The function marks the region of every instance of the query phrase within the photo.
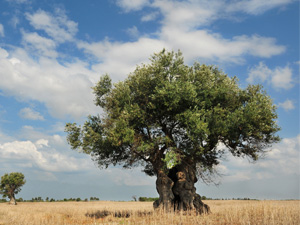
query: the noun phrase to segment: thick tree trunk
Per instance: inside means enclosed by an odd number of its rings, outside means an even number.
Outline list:
[[[13,195],[9,197],[10,199],[9,204],[12,205],[17,205],[15,198],[15,196]]]
[[[154,208],[157,208],[167,210],[184,210],[182,211],[195,210],[198,214],[206,213],[210,212],[209,206],[203,203],[199,194],[196,193],[196,189],[194,185],[197,181],[197,178],[195,172],[196,168],[190,164],[186,163],[181,164],[171,169],[167,176],[164,172],[160,171],[157,176],[156,187],[159,194],[159,200],[154,202]]]
[[[159,195],[159,199],[154,202],[153,205],[155,209],[162,209],[168,211],[169,211],[173,208],[174,200],[174,195],[172,190],[174,183],[163,171],[159,171],[157,175],[156,186],[157,191]]]

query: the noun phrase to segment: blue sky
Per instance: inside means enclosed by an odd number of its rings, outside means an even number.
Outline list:
[[[89,114],[101,113],[100,109],[94,106],[91,88],[102,74],[109,73],[114,82],[122,80],[139,64],[148,62],[150,55],[163,49],[176,51],[180,48],[188,65],[196,61],[208,64],[215,64],[230,76],[238,76],[241,87],[246,87],[249,83],[262,84],[277,106],[278,124],[282,129],[279,133],[282,139],[280,143],[273,145],[266,157],[255,164],[249,163],[247,159],[237,159],[228,155],[217,168],[223,176],[216,179],[221,183],[218,187],[198,182],[196,186],[199,194],[215,198],[246,197],[264,199],[284,199],[299,198],[299,144],[300,140],[299,119],[299,2],[292,0],[271,0],[267,1],[253,0],[197,0],[105,0],[101,1],[91,0],[1,0],[0,5],[0,175],[15,171],[24,172],[27,182],[19,196],[28,199],[39,196],[54,198],[77,197],[86,198],[94,196],[107,200],[130,200],[132,195],[143,196],[157,196],[155,185],[155,178],[147,176],[140,172],[141,168],[126,170],[116,167],[110,167],[106,170],[99,170],[88,156],[71,150],[66,141],[64,126],[66,122],[83,122]]]

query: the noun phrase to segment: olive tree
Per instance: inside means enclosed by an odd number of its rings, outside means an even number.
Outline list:
[[[196,63],[191,66],[185,64],[181,52],[176,53],[163,50],[150,58],[150,63],[140,65],[123,81],[113,84],[109,75],[103,75],[93,89],[96,97],[95,104],[103,109],[102,115],[89,116],[88,120],[81,127],[74,123],[67,123],[65,129],[68,134],[67,139],[72,148],[91,155],[101,168],[106,168],[110,165],[121,165],[125,168],[131,168],[135,166],[142,166],[145,173],[157,177],[156,186],[160,198],[153,203],[155,208],[182,210],[189,210],[194,209],[201,213],[209,211],[209,207],[202,203],[200,195],[196,193],[195,183],[206,174],[213,174],[221,156],[227,152],[237,157],[247,157],[256,162],[264,153],[266,148],[280,139],[276,134],[279,129],[276,123],[277,113],[271,99],[260,85],[250,85],[244,89],[240,88],[236,77],[230,77],[214,66]]]
[[[15,196],[17,194],[21,191],[21,187],[26,183],[25,178],[23,174],[18,172],[12,172],[14,173],[7,174],[7,173],[2,176],[1,179],[0,188],[0,192],[3,196],[4,197],[8,197],[10,200],[9,204],[16,205],[16,201]]]

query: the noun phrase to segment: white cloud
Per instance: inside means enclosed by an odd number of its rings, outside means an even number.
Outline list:
[[[139,31],[136,26],[134,26],[132,27],[127,29],[127,33],[130,37],[134,38],[138,38],[140,34]]]
[[[0,36],[3,37],[4,37],[4,28],[2,24],[0,24]]]
[[[51,15],[51,14],[42,10],[37,11],[36,13],[32,14],[27,13],[26,16],[30,23],[35,29],[44,31],[52,38],[56,41],[60,43],[67,41],[71,41],[78,30],[77,25],[77,23],[68,19],[63,10],[57,9],[55,15]]]
[[[227,11],[231,12],[235,12],[242,11],[247,13],[250,14],[256,15],[264,13],[264,12],[274,8],[286,5],[293,2],[295,0],[270,0],[266,1],[256,0],[246,0],[242,1],[232,1],[231,4],[228,5]]]
[[[269,68],[262,62],[261,62],[256,66],[250,69],[248,78],[247,79],[248,83],[253,83],[258,80],[258,81],[265,82],[267,81],[269,83],[275,88],[280,89],[280,88],[285,89],[289,89],[293,87],[292,70],[289,66],[283,67],[277,67],[273,70]]]
[[[270,0],[266,1],[256,0],[231,0],[227,1],[211,0],[210,1],[204,0],[189,0],[185,1],[177,0],[155,0],[151,1],[147,0],[117,0],[117,5],[122,8],[126,12],[134,10],[140,10],[144,7],[149,6],[147,7],[159,8],[162,12],[166,14],[169,12],[171,12],[168,17],[171,19],[171,14],[176,11],[179,14],[175,14],[179,18],[183,15],[188,15],[184,12],[187,8],[189,12],[190,11],[197,11],[200,13],[199,9],[203,9],[215,11],[217,16],[221,16],[225,13],[233,13],[242,12],[253,15],[258,15],[263,13],[274,8],[284,6],[291,3],[296,0]],[[198,14],[199,18],[200,17],[204,16]]]
[[[52,40],[41,36],[35,32],[33,33],[27,33],[23,31],[22,33],[23,35],[23,41],[26,47],[33,52],[38,52],[36,53],[40,56],[54,57],[54,58],[58,56],[58,54],[55,50],[56,46],[56,43]]]
[[[163,1],[157,0],[151,6],[158,8],[164,17],[162,22],[165,27],[170,27],[179,29],[184,30],[189,30],[194,29],[200,26],[209,24],[220,16],[219,12],[224,6],[224,2],[220,1],[192,1],[194,0],[186,1],[173,1],[167,0]]]
[[[150,1],[148,0],[117,0],[117,5],[121,7],[125,12],[126,10],[126,12],[139,10],[146,6],[150,4]]]
[[[167,27],[162,29],[161,38],[172,48],[177,48],[183,51],[186,59],[204,58],[207,59],[224,62],[234,62],[239,63],[243,62],[243,56],[248,54],[260,57],[270,57],[274,55],[280,54],[285,51],[285,47],[276,45],[273,39],[254,35],[250,37],[245,35],[241,36],[236,36],[231,39],[226,39],[217,33],[212,33],[206,30],[188,31],[185,32],[176,28]]]
[[[221,162],[221,166],[220,170],[225,171],[225,175],[222,180],[222,182],[228,182],[245,180],[258,179],[280,178],[280,177],[292,175],[300,175],[299,166],[300,136],[299,134],[297,137],[291,138],[285,138],[279,143],[273,145],[269,150],[265,157],[261,159],[254,163],[250,163],[244,158],[236,158],[231,155],[228,155],[227,160]]]
[[[147,6],[158,9],[164,16],[163,22],[165,26],[172,27],[180,27],[180,29],[193,29],[204,25],[208,25],[212,22],[218,19],[227,19],[236,14],[237,13],[244,12],[251,15],[256,15],[261,14],[266,11],[274,8],[286,5],[293,2],[295,0],[271,0],[267,1],[253,0],[245,0],[241,1],[237,0],[229,1],[209,0],[211,1],[203,0],[190,0],[186,1],[168,0],[154,0],[152,4]]]
[[[16,48],[8,53],[0,48],[0,79],[4,82],[0,82],[0,87],[4,93],[12,95],[21,100],[36,100],[44,103],[53,116],[62,118],[71,115],[74,119],[98,112],[92,101],[94,97],[90,88],[99,78],[100,74],[109,73],[114,81],[122,80],[135,69],[136,65],[147,62],[150,55],[163,49],[174,50],[181,49],[186,60],[190,63],[197,59],[209,60],[213,62],[226,62],[243,63],[245,55],[251,55],[259,57],[269,57],[283,53],[286,50],[284,46],[277,45],[275,39],[256,35],[248,36],[243,35],[231,38],[224,38],[220,34],[196,28],[202,24],[209,23],[217,14],[224,4],[217,1],[208,2],[186,1],[152,1],[151,5],[148,1],[119,1],[118,4],[128,9],[137,9],[147,5],[160,10],[163,16],[161,29],[156,31],[156,38],[142,37],[133,42],[112,42],[107,39],[102,41],[92,43],[77,41],[77,47],[87,53],[95,56],[98,63],[91,65],[79,60],[68,63],[59,63],[55,58],[62,53],[56,50],[59,43],[70,41],[74,41],[74,37],[77,31],[77,23],[68,19],[64,11],[59,9],[53,14],[40,10],[31,14],[27,13],[26,17],[35,29],[45,31],[49,37],[44,37],[36,32],[23,32],[23,39],[24,49]],[[272,82],[279,87],[285,83],[287,87],[290,81],[286,79],[281,83],[282,77],[280,73],[276,73]],[[127,31],[137,37],[139,31],[135,26]],[[283,71],[288,73],[288,69]]]
[[[286,49],[282,46],[275,45],[273,38],[268,38],[256,36],[238,36],[231,39],[224,39],[221,35],[203,30],[185,32],[176,28],[164,27],[158,35],[159,39],[143,37],[134,42],[127,43],[104,41],[92,43],[80,42],[77,47],[84,49],[85,52],[94,55],[101,63],[92,67],[101,74],[108,73],[116,80],[125,79],[123,78],[135,69],[136,65],[147,62],[150,55],[163,49],[174,50],[180,49],[184,54],[185,59],[190,63],[199,58],[213,61],[224,62],[232,62],[239,63],[243,62],[243,56],[247,54],[262,57],[268,57],[282,53]]]
[[[10,53],[11,57],[9,58],[5,51],[1,51],[5,57],[0,58],[0,78],[3,82],[0,82],[0,88],[4,93],[15,96],[21,100],[34,100],[45,103],[51,115],[53,116],[62,118],[69,115],[77,119],[95,112],[97,110],[93,102],[94,97],[91,88],[99,78],[99,74],[87,68],[87,64],[79,60],[71,63],[59,64],[55,59],[51,59],[40,57],[38,63],[34,60],[22,49],[16,49],[16,51]]]
[[[292,70],[289,66],[287,66],[283,68],[281,67],[276,67],[274,71],[273,72],[272,78],[271,82],[275,88],[278,88],[289,89],[293,87]]]
[[[15,29],[17,26],[20,22],[19,18],[15,15],[15,16],[12,17],[10,21],[10,23]]]
[[[264,82],[271,76],[272,72],[263,62],[260,62],[259,65],[256,66],[250,70],[249,75],[246,82],[253,83],[257,80]]]
[[[4,49],[0,48],[0,59],[4,59],[8,57],[9,56],[8,52]]]
[[[291,110],[295,108],[294,102],[291,100],[287,99],[287,100],[281,103],[278,103],[278,106],[282,108],[286,111],[287,111]]]
[[[190,63],[197,59],[211,60],[209,62],[223,62],[244,63],[244,56],[249,55],[266,58],[281,54],[286,50],[285,46],[276,44],[276,40],[273,38],[254,35],[250,36],[242,35],[231,38],[225,38],[218,33],[214,33],[208,30],[199,29],[202,25],[206,25],[221,17],[226,6],[225,2],[215,1],[162,1],[156,0],[149,4],[145,1],[137,2],[131,6],[137,5],[140,7],[148,6],[158,10],[154,12],[156,16],[159,11],[162,15],[163,17],[161,22],[162,26],[155,34],[157,38],[141,37],[135,42],[113,42],[108,39],[101,41],[92,43],[84,42],[79,42],[78,47],[82,49],[87,53],[94,55],[100,63],[91,67],[95,70],[100,72],[100,74],[109,73],[114,80],[124,79],[127,74],[134,70],[135,66],[142,62],[146,62],[150,55],[165,48],[169,50],[181,50],[184,54],[185,59]],[[134,27],[129,30],[132,34],[137,34],[138,30]],[[120,1],[117,3],[125,5],[131,1]],[[152,18],[145,19],[148,14],[142,16],[142,22]]]
[[[148,14],[147,14],[143,16],[142,15],[141,21],[143,22],[147,22],[155,20],[158,16],[160,14],[157,12],[152,12]]]
[[[25,118],[23,119],[36,120],[44,120],[44,117],[38,112],[37,112],[30,108],[25,108],[21,109],[19,113],[20,117]]]
[[[49,144],[49,141],[45,139],[40,139],[36,141],[35,144],[38,149],[43,147],[46,146],[44,147],[49,147],[48,142]]]
[[[86,160],[77,159],[71,156],[67,153],[64,154],[56,150],[49,144],[49,140],[41,139],[35,142],[29,141],[18,141],[8,142],[0,145],[0,158],[5,161],[9,161],[11,164],[15,164],[19,166],[22,166],[37,168],[43,171],[52,172],[65,172],[72,171],[85,170],[90,167],[83,168]],[[51,137],[51,142],[55,147],[55,139]]]
[[[110,42],[106,40],[100,42],[90,43],[82,42],[78,44],[78,47],[84,49],[85,52],[96,56],[101,63],[93,65],[93,70],[97,71],[101,74],[107,73],[110,74],[114,81],[123,80],[128,74],[134,70],[137,64],[141,64],[142,62],[146,62],[150,55],[163,49],[166,45],[162,41],[154,39],[142,37],[135,42],[120,43],[118,42]],[[140,50],[143,49],[143,51]]]

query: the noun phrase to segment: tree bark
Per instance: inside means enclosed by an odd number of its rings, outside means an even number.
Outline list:
[[[9,204],[12,205],[17,205],[16,200],[14,195],[9,196],[10,199]]]
[[[155,209],[173,210],[184,211],[195,210],[197,214],[207,213],[211,212],[209,206],[205,204],[201,201],[201,196],[196,193],[196,189],[194,185],[197,181],[196,172],[196,167],[191,164],[187,163],[183,163],[171,169],[167,174],[162,171],[159,172],[157,176],[156,186],[159,196],[159,200],[155,201],[153,205]]]
[[[173,207],[174,201],[174,195],[172,190],[174,183],[163,171],[159,171],[157,175],[156,186],[157,191],[159,195],[159,199],[154,202],[153,205],[155,209],[162,209],[166,211],[170,211]]]

